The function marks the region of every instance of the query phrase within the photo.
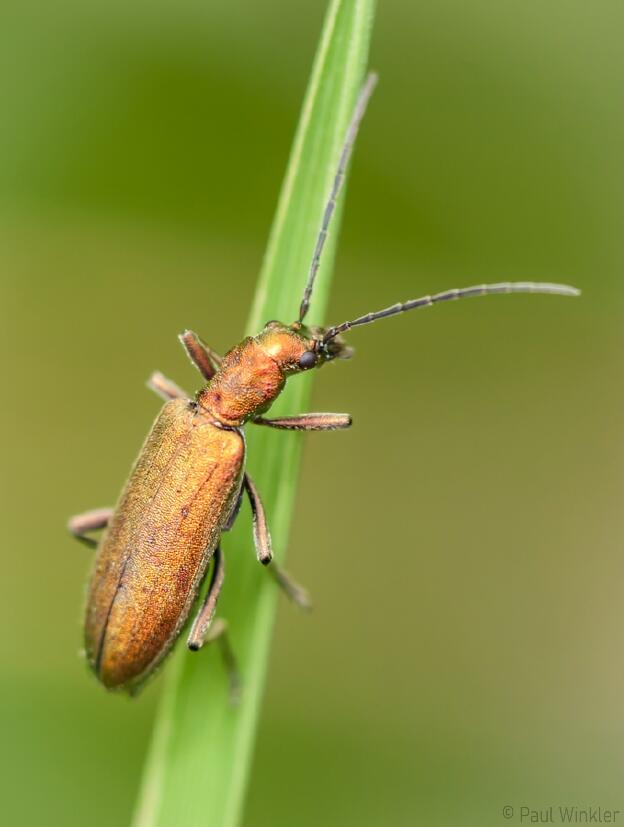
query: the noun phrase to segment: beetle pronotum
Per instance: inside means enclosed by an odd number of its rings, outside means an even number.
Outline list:
[[[288,377],[352,354],[340,335],[353,328],[401,313],[455,299],[501,293],[528,292],[575,296],[580,292],[571,286],[544,283],[510,282],[455,289],[396,304],[325,329],[304,325],[325,240],[361,120],[377,79],[372,73],[364,84],[349,125],[320,228],[297,319],[290,325],[270,320],[258,335],[244,339],[221,358],[190,330],[180,335],[182,346],[207,383],[193,399],[160,373],[154,374],[147,384],[166,401],[146,440],[116,507],[92,511],[72,518],[68,525],[73,534],[89,544],[99,545],[87,535],[95,529],[106,528],[98,549],[88,595],[85,630],[87,660],[105,687],[135,690],[154,670],[173,646],[187,619],[212,559],[214,563],[206,596],[192,624],[187,647],[197,651],[207,640],[219,639],[230,668],[231,681],[236,683],[233,655],[227,639],[225,621],[212,622],[224,577],[224,561],[219,538],[234,523],[244,492],[250,499],[253,517],[253,533],[257,556],[294,601],[306,607],[307,595],[272,560],[271,540],[261,499],[245,467],[245,442],[241,428],[248,422],[285,430],[326,431],[350,427],[350,415],[334,413],[312,413],[269,420],[263,416],[282,390]]]

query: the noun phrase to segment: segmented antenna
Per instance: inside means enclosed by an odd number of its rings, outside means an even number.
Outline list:
[[[343,183],[346,169],[362,118],[378,79],[377,74],[370,72],[359,94],[351,120],[349,124],[341,153],[337,170],[325,209],[310,268],[299,312],[299,322],[302,322],[308,310],[315,279],[318,269],[322,252],[337,199]]]
[[[427,307],[441,302],[477,296],[511,293],[541,293],[568,296],[580,296],[580,290],[567,285],[547,283],[519,282],[503,282],[505,283],[486,284],[458,289],[454,289],[392,305],[384,309],[366,314],[355,319],[330,328],[326,332],[323,338],[323,343],[328,342],[336,336],[354,327],[368,324],[380,319],[423,307]]]

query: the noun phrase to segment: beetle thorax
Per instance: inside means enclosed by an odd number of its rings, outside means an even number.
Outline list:
[[[227,425],[234,426],[241,425],[250,418],[265,412],[281,391],[285,382],[285,378],[276,361],[268,355],[255,339],[250,337],[245,339],[226,354],[219,371],[206,387],[198,395],[198,404],[207,410],[218,420]]]

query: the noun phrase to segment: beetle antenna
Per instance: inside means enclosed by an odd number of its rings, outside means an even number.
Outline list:
[[[378,78],[377,73],[370,73],[367,77],[358,97],[346,134],[337,169],[333,182],[329,197],[324,210],[321,226],[314,251],[310,268],[299,312],[299,322],[302,322],[308,310],[311,296],[323,249],[338,196],[344,181],[345,172],[357,136],[358,130],[369,100],[376,85]]]
[[[567,296],[580,296],[580,290],[571,286],[561,284],[525,282],[503,282],[505,283],[486,284],[458,289],[453,289],[400,303],[395,304],[384,309],[366,314],[355,319],[329,328],[323,336],[323,344],[354,327],[368,324],[383,318],[389,317],[418,308],[430,306],[441,302],[477,296],[511,293],[540,293]]]

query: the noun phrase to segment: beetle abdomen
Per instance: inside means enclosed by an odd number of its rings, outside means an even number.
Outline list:
[[[146,677],[171,648],[186,619],[223,527],[237,499],[244,469],[244,442],[240,432],[219,428],[185,401],[177,399],[165,404],[146,440],[98,551],[89,591],[85,633],[87,657],[98,677],[108,687],[131,687]]]

